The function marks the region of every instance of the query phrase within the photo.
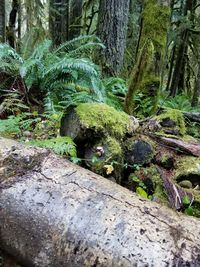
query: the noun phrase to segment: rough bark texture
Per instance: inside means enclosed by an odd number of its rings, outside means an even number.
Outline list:
[[[143,92],[144,98],[151,99],[152,104],[152,108],[148,112],[148,116],[150,112],[150,114],[154,114],[157,108],[158,102],[159,91],[161,80],[162,70],[165,50],[166,44],[166,39],[168,27],[168,19],[169,7],[166,1],[165,2],[157,0],[150,0],[142,2],[144,3],[143,11],[141,17],[139,38],[136,50],[136,63],[133,68],[132,72],[130,76],[130,81],[127,96],[126,94],[125,101],[124,110],[129,114],[133,114],[136,110],[136,106],[134,102],[134,97],[138,91]]]
[[[49,26],[51,37],[55,46],[59,45],[63,42],[65,42],[68,40],[69,36],[69,0],[50,0],[50,7],[49,13],[50,11],[49,20]]]
[[[74,38],[79,36],[80,35],[81,25],[81,20],[82,10],[83,0],[72,0],[70,6],[69,26],[69,40],[70,40]]]
[[[103,67],[105,73],[115,74],[119,73],[122,67],[126,42],[126,36],[128,20],[129,0],[123,1],[125,0],[100,0],[99,14],[98,19],[98,27],[97,34],[100,38],[106,47],[104,51],[102,52],[104,57]]]
[[[19,9],[19,1],[17,0],[13,0],[12,3],[12,9],[9,15],[9,26],[7,28],[7,39],[10,46],[14,48],[16,47],[16,36],[15,32],[16,30],[17,16]]]
[[[0,247],[16,257],[25,266],[58,267],[103,266],[107,267],[130,266],[152,266],[156,267],[173,266],[200,266],[200,243],[199,239],[200,229],[199,220],[194,218],[181,215],[167,208],[139,197],[127,190],[91,172],[77,166],[45,150],[25,147],[0,137],[0,163],[1,167],[0,180]]]
[[[0,41],[4,42],[5,40],[5,0],[0,0]]]
[[[156,136],[151,135],[153,138],[154,136],[156,140],[157,139],[162,143],[168,146],[176,149],[180,152],[191,155],[196,156],[200,156],[200,142],[186,141],[166,137],[158,136],[154,135]]]

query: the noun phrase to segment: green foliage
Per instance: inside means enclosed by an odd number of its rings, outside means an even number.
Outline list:
[[[137,176],[131,175],[131,177],[130,177],[132,181],[134,181],[137,185],[139,187],[143,189],[144,190],[148,189],[147,188],[143,181],[138,178]]]
[[[4,136],[9,136],[14,137],[20,134],[21,132],[20,125],[20,121],[21,123],[22,117],[20,116],[9,116],[9,118],[5,120],[0,120],[0,134]]]
[[[28,137],[23,133],[27,134],[26,133],[27,130],[29,134],[28,138],[46,139],[57,136],[60,125],[60,121],[62,114],[63,113],[45,113],[41,115],[40,115],[36,112],[32,112],[34,113],[23,113],[19,114],[16,116],[9,116],[8,119],[2,120],[0,120],[0,134],[4,136],[17,138],[21,138],[25,140]]]
[[[187,195],[183,197],[182,201],[183,205],[187,206],[190,205],[191,202],[189,197]]]
[[[103,47],[98,38],[94,36],[81,36],[73,40],[65,43],[52,51],[52,42],[49,40],[45,40],[37,46],[29,57],[24,59],[12,48],[5,44],[0,45],[0,70],[8,73],[12,76],[19,75],[23,78],[29,91],[33,88],[37,88],[38,94],[42,94],[50,99],[53,104],[55,103],[64,106],[78,103],[82,101],[84,102],[93,101],[103,101],[104,97],[103,87],[100,80],[100,73],[98,68],[91,60],[91,51],[99,47]]]
[[[167,108],[175,109],[183,111],[189,111],[187,112],[193,111],[200,112],[200,107],[195,107],[195,108],[191,106],[191,101],[189,97],[185,94],[179,94],[181,95],[177,95],[174,97],[168,97],[164,96],[160,98],[160,106]]]
[[[148,196],[146,192],[143,188],[139,187],[137,187],[136,192],[138,195],[144,198],[148,199]]]
[[[128,89],[127,88],[126,81],[118,77],[111,77],[107,79],[105,79],[103,80],[103,84],[105,88],[106,96],[106,103],[111,106],[112,106],[118,110],[123,110],[124,99]]]
[[[21,110],[29,110],[29,107],[23,103],[23,100],[21,94],[17,91],[7,91],[6,89],[5,94],[4,94],[1,96],[5,98],[4,99],[3,101],[0,105],[0,111],[4,113],[6,112],[9,114],[17,115],[17,114],[21,113]]]
[[[72,157],[76,157],[76,146],[72,139],[69,137],[58,137],[56,138],[49,139],[43,140],[33,140],[27,143],[28,145],[32,145],[53,150],[56,154],[64,155]]]

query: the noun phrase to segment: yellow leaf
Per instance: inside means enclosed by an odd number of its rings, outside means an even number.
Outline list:
[[[104,168],[106,168],[106,173],[107,175],[111,174],[114,170],[114,169],[112,165],[104,165]]]

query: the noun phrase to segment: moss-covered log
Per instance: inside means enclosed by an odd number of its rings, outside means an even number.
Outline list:
[[[79,167],[43,149],[29,148],[6,139],[0,138],[0,248],[17,258],[23,266],[59,267],[102,266],[108,267],[129,266],[200,266],[200,243],[199,239],[200,227],[198,219],[182,215],[160,205],[138,197],[129,191],[89,171]]]

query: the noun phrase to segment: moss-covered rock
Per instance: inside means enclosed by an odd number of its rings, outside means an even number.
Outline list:
[[[80,104],[76,109],[77,115],[79,116],[81,124],[86,128],[91,128],[98,132],[98,131],[103,132],[105,132],[112,136],[114,136],[120,138],[124,136],[124,135],[128,130],[129,121],[129,117],[126,113],[117,111],[112,107],[109,106],[105,104],[93,103],[88,103],[84,104]]]
[[[163,127],[163,131],[166,133],[171,133],[176,135],[179,134],[183,136],[186,134],[186,127],[183,115],[181,111],[179,110],[173,109],[169,109],[164,112],[156,117],[156,119],[160,122]]]
[[[103,136],[111,136],[120,140],[124,137],[126,133],[132,134],[139,125],[138,121],[134,120],[125,113],[115,110],[114,108],[102,103],[84,103],[79,105],[75,108],[68,110],[61,120],[61,127],[60,132],[61,136],[69,136],[73,139],[81,140],[88,139],[91,137],[101,138]]]

